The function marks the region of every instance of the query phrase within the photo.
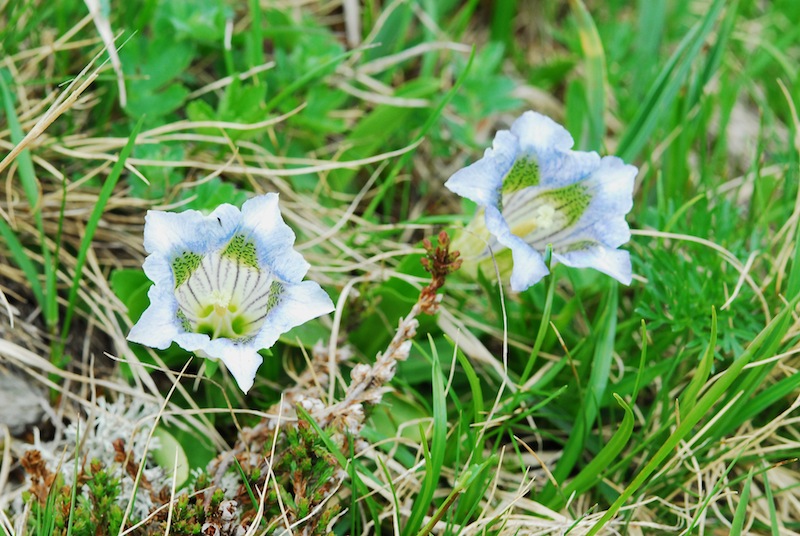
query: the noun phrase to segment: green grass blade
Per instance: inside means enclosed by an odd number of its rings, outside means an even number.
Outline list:
[[[763,388],[754,399],[750,400],[748,404],[740,410],[738,421],[745,422],[750,420],[760,414],[774,404],[776,404],[800,392],[800,371],[788,377],[782,379],[767,387]]]
[[[251,17],[251,22],[247,38],[247,45],[246,52],[248,67],[251,68],[264,64],[265,60],[264,49],[264,42],[262,28],[262,9],[258,0],[250,0],[248,3],[249,12]]]
[[[791,315],[800,300],[800,297],[795,297],[756,337],[750,345],[708,389],[705,394],[679,424],[649,461],[633,479],[604,514],[591,528],[586,536],[592,536],[598,533],[632,495],[642,486],[652,473],[658,469],[666,458],[680,442],[688,435],[701,419],[709,413],[714,406],[726,393],[745,367],[768,340],[774,338],[780,339],[786,332],[788,328],[786,321]]]
[[[470,387],[472,401],[474,414],[473,422],[481,422],[484,411],[484,400],[480,380],[470,362],[460,350],[455,349],[457,360],[462,367]]]
[[[728,394],[723,402],[726,402],[735,396],[739,397],[729,411],[718,420],[712,432],[714,438],[721,438],[726,434],[731,433],[745,422],[744,414],[748,412],[756,398],[760,398],[760,393],[756,396],[757,392],[767,384],[767,378],[778,362],[773,360],[747,370],[737,382],[735,391]],[[769,337],[765,340],[761,352],[763,356],[770,357],[776,354],[782,342],[782,335]],[[778,335],[787,331],[790,324],[788,317],[777,331]]]
[[[731,1],[726,9],[726,13],[721,23],[714,43],[709,49],[707,53],[707,59],[703,68],[702,73],[695,81],[694,85],[691,89],[689,102],[692,106],[700,99],[705,87],[716,74],[723,60],[725,54],[729,49],[729,42],[731,34],[735,27],[735,23],[738,12],[738,0]]]
[[[378,456],[377,459],[379,465],[389,486],[391,492],[392,502],[392,506],[394,509],[395,515],[399,516],[400,508],[400,504],[392,477],[382,457]]]
[[[454,486],[443,503],[431,517],[429,521],[420,531],[416,536],[426,536],[432,532],[435,526],[444,516],[447,511],[455,501],[482,473],[489,465],[497,462],[497,456],[492,456],[480,465],[476,464],[460,474]]]
[[[44,308],[45,304],[45,299],[42,286],[39,280],[39,273],[36,267],[30,259],[23,246],[14,232],[4,219],[0,218],[0,235],[4,239],[13,259],[25,275],[30,285],[36,299],[40,306]]]
[[[289,97],[296,94],[302,88],[311,82],[331,72],[341,63],[352,55],[362,52],[362,49],[353,49],[338,55],[307,71],[306,73],[284,88],[265,105],[265,111],[269,112],[273,110]]]
[[[67,302],[67,306],[61,332],[61,344],[63,345],[68,335],[82,277],[82,271],[85,264],[87,255],[100,220],[122,172],[126,161],[132,151],[143,122],[142,117],[135,126],[102,188],[85,228],[76,260],[75,273],[72,280]]]
[[[238,459],[234,457],[234,462],[238,472],[246,489],[249,498],[254,508],[258,508],[259,502],[252,490],[248,477],[240,463]]]
[[[529,378],[540,351],[550,327],[550,321],[552,313],[552,307],[556,284],[554,275],[551,273],[545,277],[544,282],[546,286],[546,297],[541,319],[534,344],[519,383],[524,385]],[[545,262],[549,270],[551,266],[552,252],[552,245],[547,244],[544,256]],[[515,397],[515,406],[518,402],[518,397]]]
[[[633,430],[634,422],[634,413],[621,397],[615,394],[613,395],[624,411],[624,416],[621,424],[609,441],[569,484],[563,488],[563,495],[569,497],[573,492],[581,494],[599,482],[603,473],[617,457],[627,445]],[[554,509],[559,510],[564,507],[562,503]]]
[[[681,396],[680,401],[680,410],[682,414],[688,413],[694,406],[697,400],[697,397],[708,378],[712,367],[717,338],[717,320],[716,309],[712,307],[712,311],[711,332],[709,342],[692,379]]]
[[[39,292],[37,297],[41,296],[40,302],[46,323],[49,328],[54,330],[58,320],[56,285],[56,276],[57,266],[51,259],[51,255],[47,245],[41,213],[41,198],[32,159],[29,150],[25,149],[19,153],[16,159],[18,166],[18,174],[32,213],[39,236],[42,255],[44,263],[45,286],[43,290],[38,281],[38,276],[30,281],[32,286],[39,286]],[[20,143],[24,137],[20,123],[16,115],[12,94],[6,80],[12,78],[8,69],[4,68],[0,70],[0,89],[12,139],[15,144]],[[29,271],[23,268],[27,277]]]
[[[582,0],[571,0],[570,5],[575,16],[579,36],[585,60],[584,64],[586,87],[585,93],[588,111],[588,137],[586,144],[588,148],[597,150],[602,148],[606,128],[605,119],[606,99],[605,95],[606,79],[606,65],[604,48],[593,19]]]
[[[723,489],[728,489],[733,490],[736,485],[741,482],[766,472],[769,468],[764,468],[757,470],[751,467],[747,475],[735,476],[730,473],[740,464],[742,451],[740,450],[720,473],[714,485],[703,493],[702,501],[693,509],[693,518],[692,523],[687,526],[685,530],[685,534],[695,534],[698,527],[704,523],[705,518],[704,513],[708,508],[710,504],[718,498]]]
[[[752,481],[752,469],[748,474],[747,479],[742,489],[737,507],[732,521],[730,534],[733,536],[740,536],[742,533],[747,515],[747,509]]]
[[[17,162],[20,182],[32,212],[36,217],[41,218],[41,198],[32,160],[29,150],[25,148],[17,157]],[[12,93],[6,81],[12,77],[7,68],[1,68],[0,73],[0,89],[3,95],[3,102],[12,140],[15,144],[20,142],[24,137],[23,131],[16,114]]]
[[[641,331],[642,349],[640,355],[640,359],[631,399],[635,405],[638,396],[642,383],[643,377],[647,362],[648,339],[646,322],[642,319],[641,324]]]
[[[364,497],[364,501],[376,525],[380,525],[377,504],[370,494],[369,490],[361,478],[361,474],[355,469],[359,468],[363,469],[353,456],[350,461],[307,411],[300,405],[296,405],[295,408],[299,416],[313,427],[323,442],[330,453],[335,457],[342,468],[345,469],[350,466],[350,476],[356,491],[358,495]],[[382,484],[379,480],[370,474],[372,480],[376,485],[381,486]]]
[[[800,238],[800,223],[795,230],[795,241],[791,264],[786,282],[785,293],[790,299],[800,293]],[[790,130],[791,139],[795,142],[788,144],[788,157],[790,169],[797,170],[800,163],[800,144],[798,128],[798,118],[791,121],[787,121],[787,125]],[[787,93],[786,97],[791,110],[796,110],[796,105],[791,99],[791,95]]]
[[[584,449],[589,430],[598,414],[600,402],[603,397],[608,383],[613,355],[614,343],[617,323],[616,319],[618,298],[618,287],[617,283],[612,283],[603,306],[600,310],[604,312],[595,327],[597,335],[591,367],[591,372],[585,398],[576,418],[574,426],[564,447],[562,455],[552,474],[557,482],[563,482],[568,476],[577,462]],[[548,504],[553,501],[557,491],[553,483],[549,482],[542,491],[541,502]]]
[[[444,390],[444,379],[438,355],[433,339],[429,337],[432,352],[431,381],[433,404],[433,427],[429,453],[426,443],[423,439],[423,451],[426,455],[426,469],[423,482],[403,531],[406,536],[417,533],[420,529],[424,517],[431,505],[434,493],[438,488],[440,472],[443,465],[446,445],[447,425],[447,419],[446,396]]]
[[[638,68],[632,74],[635,82],[633,85],[634,89],[640,88],[644,89],[657,65],[651,59],[658,56],[667,22],[666,15],[667,11],[666,0],[637,0],[638,21],[636,25],[638,29],[634,48]],[[637,93],[635,97],[643,97],[642,93]]]
[[[490,28],[491,32],[491,40],[504,43],[509,50],[514,46],[514,21],[518,12],[517,4],[519,0],[495,0],[492,11]]]
[[[665,65],[654,83],[635,117],[629,124],[619,144],[617,153],[624,161],[631,161],[635,159],[648,140],[661,119],[669,112],[669,104],[674,100],[690,72],[693,61],[699,54],[706,39],[711,32],[725,4],[725,0],[716,0],[707,10],[705,15],[692,29],[681,42]]]
[[[778,520],[777,515],[772,487],[769,481],[768,471],[764,471],[763,478],[765,498],[768,506],[770,522],[770,528],[772,536],[781,536],[782,532],[780,524]]]
[[[80,444],[80,420],[77,424],[75,443],[75,456],[73,470],[73,480],[71,488],[71,495],[68,520],[67,529],[67,536],[71,536],[73,528],[73,519],[76,503],[77,490],[79,486],[79,482],[78,473],[81,457],[78,452]]]

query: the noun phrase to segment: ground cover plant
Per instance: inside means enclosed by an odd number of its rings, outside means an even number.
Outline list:
[[[800,299],[798,76],[800,5],[790,0],[562,1],[554,2],[410,0],[350,2],[181,0],[128,3],[20,1],[0,4],[0,439],[0,534],[800,534],[798,303]]]

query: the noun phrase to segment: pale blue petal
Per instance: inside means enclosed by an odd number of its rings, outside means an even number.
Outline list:
[[[200,211],[190,210],[178,213],[149,210],[145,217],[144,240],[145,250],[149,253],[156,253],[170,257],[188,251],[201,254],[219,247],[225,239],[225,234],[220,221],[216,217],[204,216]]]
[[[144,312],[137,323],[132,328],[127,338],[130,341],[160,349],[166,349],[182,330],[177,317],[178,304],[170,288],[159,285],[152,285],[148,292],[148,297],[150,301],[150,305]]]
[[[214,238],[221,242],[227,242],[234,235],[240,224],[242,219],[240,210],[236,207],[230,204],[221,204],[206,218],[213,223],[216,219],[218,228],[214,227]]]
[[[234,378],[242,391],[246,394],[252,386],[259,367],[263,360],[256,347],[250,344],[240,344],[224,338],[211,340],[204,350],[209,356],[220,359]]]
[[[508,131],[503,130],[497,133],[494,139],[493,147],[485,151],[484,157],[471,165],[459,170],[445,182],[445,186],[455,193],[473,201],[481,206],[496,206],[499,202],[499,194],[504,177],[513,165],[519,150],[517,139]]]
[[[334,311],[334,306],[329,296],[315,281],[304,281],[299,283],[285,286],[278,303],[270,312],[264,324],[252,343],[260,348],[271,347],[278,339],[280,335],[310,320]]]
[[[249,238],[255,241],[259,264],[267,267],[284,282],[300,282],[308,270],[309,266],[300,253],[293,249],[295,234],[282,218],[278,205],[278,194],[270,193],[262,196],[255,197],[245,202],[242,208],[242,220],[240,228]]]
[[[547,116],[533,111],[527,111],[514,121],[511,127],[511,133],[518,138],[520,147],[525,151],[530,151],[538,153],[556,150],[564,152],[571,149],[574,144],[573,138],[565,128]]]
[[[199,354],[204,354],[207,347],[208,347],[212,340],[208,335],[197,333],[187,332],[182,330],[175,338],[175,342],[184,349],[190,352],[196,352]],[[218,356],[211,356],[216,358]]]
[[[597,168],[601,159],[596,152],[571,151],[574,142],[570,134],[560,125],[548,117],[532,111],[526,112],[512,124],[511,133],[518,138],[519,149],[520,153],[535,155],[540,171],[540,186],[546,188],[554,188],[571,184],[584,178]]]
[[[145,218],[144,241],[145,249],[149,254],[143,265],[144,272],[153,283],[174,288],[174,275],[171,263],[176,256],[188,251],[200,254],[205,254],[222,246],[228,241],[238,226],[241,217],[238,209],[230,204],[225,204],[220,206],[208,216],[194,210],[176,213],[149,210]]]
[[[561,253],[567,250],[571,244],[583,241],[595,242],[612,249],[628,242],[631,236],[630,229],[624,217],[632,209],[632,196],[637,169],[633,166],[627,165],[620,159],[615,157],[604,157],[599,168],[581,184],[586,186],[592,199],[586,211],[573,227],[567,228],[548,238],[553,245],[555,253]]]
[[[605,156],[601,161],[597,169],[581,183],[587,188],[592,197],[592,201],[587,211],[581,219],[583,223],[607,219],[611,216],[623,216],[632,210],[633,203],[633,192],[637,168],[626,164],[619,158],[611,156]]]
[[[143,270],[147,277],[157,285],[167,288],[174,288],[174,274],[168,257],[164,255],[153,253],[146,258],[143,264]]]
[[[632,278],[632,270],[630,256],[627,251],[607,247],[601,244],[595,243],[580,249],[561,254],[554,251],[553,256],[560,262],[570,267],[583,268],[594,268],[610,276],[626,285],[630,285]]]
[[[511,278],[511,286],[514,291],[521,292],[539,281],[549,273],[541,254],[519,237],[512,234],[505,220],[495,207],[486,207],[485,218],[487,228],[495,237],[499,243],[511,249],[513,261],[513,268]]]
[[[591,233],[597,241],[610,248],[616,248],[630,241],[631,235],[630,228],[623,214],[609,216],[606,220],[599,220],[594,223],[591,228]],[[582,233],[575,233],[578,235]]]

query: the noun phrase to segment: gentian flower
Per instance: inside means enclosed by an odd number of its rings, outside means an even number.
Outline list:
[[[331,299],[316,282],[302,280],[310,266],[293,247],[295,236],[280,215],[277,194],[272,193],[250,199],[240,209],[224,203],[207,216],[193,209],[180,213],[148,211],[145,221],[144,246],[149,254],[143,265],[144,273],[155,283],[148,291],[150,305],[128,335],[128,340],[165,350],[173,341],[183,348],[200,356],[221,360],[245,393],[249,390],[262,359],[258,351],[272,346],[281,334],[307,321],[330,312],[334,309]]]
[[[599,157],[596,152],[572,151],[573,139],[563,127],[546,116],[529,111],[515,121],[510,130],[499,131],[482,159],[456,172],[444,185],[452,191],[477,203],[479,207],[477,216],[452,247],[459,249],[467,266],[471,258],[479,262],[489,260],[493,251],[502,272],[511,267],[511,286],[514,291],[525,290],[549,273],[542,255],[548,244],[552,244],[552,260],[573,267],[592,267],[626,284],[630,284],[632,277],[629,253],[616,248],[630,240],[630,231],[624,217],[632,207],[632,194],[637,169],[614,156]],[[504,253],[510,249],[511,259]]]

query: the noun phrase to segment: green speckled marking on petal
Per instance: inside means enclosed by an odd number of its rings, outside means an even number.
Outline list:
[[[577,241],[567,245],[568,246],[563,247],[559,253],[565,253],[577,251],[587,250],[594,247],[598,245],[597,241],[590,240],[583,240],[581,241]]]
[[[538,185],[540,180],[539,166],[534,157],[526,155],[521,155],[515,161],[512,167],[504,177],[501,192],[505,194],[513,192],[529,187]]]
[[[589,206],[592,198],[586,186],[580,183],[576,183],[571,185],[541,193],[542,199],[552,204],[555,211],[561,214],[565,219],[564,228],[574,225],[581,217]]]
[[[177,317],[179,321],[181,326],[184,331],[191,332],[192,328],[191,324],[185,313],[179,308],[177,312]]]
[[[175,281],[175,288],[176,288],[183,284],[199,266],[202,260],[202,256],[191,252],[187,251],[174,259],[171,264]]]
[[[239,262],[247,266],[257,269],[259,268],[257,259],[255,243],[246,239],[244,235],[235,235],[222,252],[222,256]]]
[[[269,297],[267,303],[267,311],[271,310],[278,304],[280,300],[280,296],[284,289],[282,284],[277,281],[273,281],[270,286]]]

